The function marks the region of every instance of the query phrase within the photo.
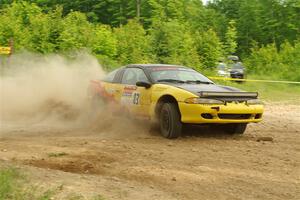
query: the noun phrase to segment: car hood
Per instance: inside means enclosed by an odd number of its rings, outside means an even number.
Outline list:
[[[236,88],[225,86],[213,84],[174,84],[173,86],[186,90],[193,93],[197,95],[199,95],[200,92],[242,92],[242,91]]]
[[[227,101],[238,100],[242,101],[250,99],[257,98],[257,93],[253,92],[247,92],[240,90],[239,89],[227,86],[212,84],[167,84],[190,92],[200,97],[209,98],[219,99]]]

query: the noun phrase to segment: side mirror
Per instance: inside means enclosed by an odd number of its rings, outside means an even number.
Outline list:
[[[151,84],[149,82],[139,81],[137,83],[136,81],[136,86],[143,87],[147,89],[151,87]]]

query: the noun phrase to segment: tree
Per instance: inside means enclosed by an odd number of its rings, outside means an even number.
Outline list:
[[[41,10],[38,6],[30,4],[31,3],[22,2],[20,3],[13,3],[5,9],[0,14],[1,21],[0,22],[0,44],[8,44],[9,38],[14,38],[14,46],[16,50],[29,47],[27,42],[30,37],[35,40],[30,33],[31,22],[32,22],[34,18],[38,16],[42,16]]]
[[[215,32],[211,29],[210,29],[206,32],[198,32],[195,34],[197,51],[201,58],[203,65],[207,68],[213,69],[215,66],[217,62],[223,55],[223,46],[219,38]]]
[[[253,0],[249,1],[242,1],[240,5],[239,12],[239,17],[237,21],[236,28],[237,26],[237,33],[238,51],[240,54],[244,54],[248,55],[250,53],[250,49],[254,46],[252,46],[254,41],[256,41],[260,43],[262,42],[261,37],[262,35],[260,25],[260,8],[258,0]]]
[[[52,10],[47,13],[43,13],[41,9],[34,4],[23,2],[18,3],[13,3],[0,14],[1,19],[0,24],[0,45],[7,45],[10,38],[14,38],[14,46],[15,50],[26,49],[34,52],[47,53],[75,50],[82,48],[90,49],[93,53],[98,55],[113,59],[116,54],[116,39],[109,27],[101,25],[94,25],[88,22],[87,18],[84,14],[77,12],[73,12],[62,18],[62,8],[59,7],[52,11]]]
[[[84,14],[77,12],[71,12],[71,13],[67,15],[62,24],[63,28],[63,29],[59,37],[60,43],[60,49],[64,50],[64,51],[68,50],[72,50],[79,49],[85,47],[91,46],[93,40],[92,35],[93,37],[93,29],[92,25],[88,22],[86,17]]]
[[[119,62],[123,64],[136,63],[148,63],[153,61],[153,57],[154,57],[151,51],[152,50],[150,42],[149,37],[144,29],[136,20],[131,20],[125,25],[119,28],[115,28],[114,31],[115,34],[117,39],[117,58]]]
[[[71,0],[73,1],[67,0],[29,0],[35,3],[41,7],[47,12],[53,9],[58,5],[63,6],[63,16],[67,16],[70,12],[77,11],[86,14],[88,20],[94,23],[98,22],[111,25],[115,27],[126,24],[128,19],[131,19],[137,17],[139,11],[139,17],[143,20],[143,15],[145,11],[145,6],[147,6],[147,1],[135,0],[129,0],[131,1],[123,0],[101,0],[103,1],[95,0]]]
[[[91,48],[93,52],[94,53],[98,55],[105,56],[112,59],[115,58],[115,57],[117,53],[117,40],[115,36],[114,36],[110,27],[109,26],[101,25],[97,25],[93,27],[93,37],[92,35],[93,40],[92,41]]]
[[[237,44],[236,40],[237,38],[237,32],[235,26],[235,22],[234,20],[230,20],[228,24],[228,28],[225,37],[225,51],[227,55],[234,54],[236,52]]]
[[[238,48],[238,53],[248,55],[253,43],[258,42],[258,45],[266,45],[275,42],[277,48],[279,49],[280,45],[287,39],[291,44],[299,38],[300,22],[300,5],[299,0],[238,0],[240,1],[232,0],[215,0],[209,3],[208,7],[215,10],[226,17],[227,21],[234,20],[236,21]]]
[[[199,55],[197,53],[196,45],[192,35],[188,30],[186,25],[180,23],[176,20],[167,22],[163,22],[159,21],[155,22],[150,32],[152,39],[152,45],[157,58],[157,61],[162,63],[177,64],[192,66],[200,69],[202,65],[201,64]]]
[[[299,66],[300,62],[300,40],[296,40],[294,45],[293,45],[286,41],[281,45],[279,49],[276,47],[275,43],[269,44],[265,46],[252,48],[251,55],[244,61],[249,67],[249,71],[257,75],[261,75],[265,76],[265,74],[272,76],[276,79],[288,80],[295,81],[300,81],[300,70]]]

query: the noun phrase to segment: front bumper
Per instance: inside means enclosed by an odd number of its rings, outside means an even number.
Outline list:
[[[260,122],[262,119],[262,115],[264,110],[262,105],[248,105],[245,103],[228,103],[225,105],[189,104],[182,102],[178,102],[179,108],[181,115],[181,121],[184,123],[200,124],[207,123],[241,123]]]
[[[243,79],[244,78],[244,74],[242,73],[230,73],[230,77],[233,78]]]

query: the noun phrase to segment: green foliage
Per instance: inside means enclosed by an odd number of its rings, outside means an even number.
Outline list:
[[[63,185],[61,185],[52,189],[45,190],[39,187],[34,187],[29,184],[27,178],[18,170],[14,168],[0,168],[0,200],[46,200],[57,199],[53,197],[55,197],[59,192],[63,192]],[[69,195],[64,199],[71,200],[76,199],[78,200],[83,199],[87,199],[82,196],[75,194],[71,194],[73,195]],[[99,200],[104,200],[105,198],[101,195],[97,195],[90,199]]]
[[[29,187],[29,185],[26,189],[24,186],[25,181],[25,177],[17,170],[14,168],[3,168],[5,169],[0,169],[0,200],[49,200],[53,197],[54,193],[54,191],[48,190],[44,192],[41,192],[36,189],[38,188]]]
[[[59,152],[57,153],[48,153],[48,157],[60,157],[68,155],[67,153],[63,152]]]
[[[261,48],[259,48],[257,47],[252,49],[252,52],[250,57],[246,60],[249,66],[249,70],[256,73],[256,74],[263,73],[267,72],[267,71],[271,70],[270,72],[275,71],[273,70],[278,71],[278,66],[272,66],[274,62],[275,63],[279,63],[279,56],[275,45],[274,43]]]
[[[92,30],[92,26],[87,20],[85,15],[81,13],[77,12],[71,12],[65,19],[62,24],[63,28],[63,30],[58,38],[60,42],[60,48],[63,50],[70,50],[79,49],[88,46],[90,46],[92,42],[92,35],[93,37],[91,30]]]
[[[198,53],[201,56],[203,65],[207,68],[213,69],[215,66],[219,58],[223,57],[223,46],[219,38],[215,32],[211,29],[210,29],[206,32],[197,32],[195,35],[196,41],[196,45]]]
[[[136,63],[148,63],[152,61],[153,60],[153,56],[151,52],[151,48],[149,40],[149,36],[147,36],[145,31],[143,27],[135,20],[130,20],[128,24],[114,30],[117,40],[117,44],[118,48],[117,55],[118,61],[123,64]]]
[[[1,12],[0,31],[0,44],[7,44],[10,38],[15,38],[15,48],[17,49],[22,48],[25,44],[26,46],[26,41],[31,36],[27,27],[31,24],[30,23],[31,16],[35,16],[41,13],[41,9],[38,7],[34,5],[29,4],[25,2],[21,2],[23,3],[14,3],[9,7]]]
[[[0,9],[0,46],[7,46],[10,39],[14,38],[14,47],[16,52],[24,49],[40,53],[63,53],[85,49],[95,55],[108,70],[120,64],[155,62],[189,65],[200,69],[212,69],[219,57],[235,53],[246,60],[251,73],[261,73],[262,68],[268,68],[269,72],[276,73],[280,71],[280,77],[298,79],[293,71],[298,64],[299,43],[296,39],[300,37],[300,4],[298,0],[212,0],[206,7],[200,0],[132,0],[128,1],[122,0],[107,0],[103,1],[87,0],[83,1],[79,0],[20,0],[16,1],[8,0],[1,0]]]
[[[117,50],[117,42],[115,37],[112,32],[111,28],[107,26],[89,23],[85,14],[77,12],[72,12],[63,18],[62,8],[58,7],[54,10],[45,13],[37,6],[23,1],[19,3],[15,3],[3,10],[0,14],[1,21],[0,22],[0,45],[7,46],[9,39],[14,38],[14,47],[15,51],[26,49],[34,52],[45,53],[62,52],[87,48],[99,57],[107,60],[112,59],[116,56]]]
[[[19,175],[15,169],[1,169],[0,172],[0,200],[2,200],[6,199],[11,198],[14,191],[14,185],[16,184],[16,180],[19,176]]]
[[[234,20],[230,20],[228,26],[228,28],[225,35],[225,51],[227,55],[230,55],[235,53],[236,52],[237,44],[236,40],[237,38],[237,34],[235,25],[235,21]]]
[[[252,2],[248,1],[247,3],[242,3],[239,8],[240,13],[238,17],[238,19],[235,19],[237,23],[236,22],[237,32],[237,41],[239,45],[239,52],[241,52],[248,55],[250,53],[250,49],[252,48],[253,41],[260,41],[261,33],[261,29],[260,25],[261,21],[260,16],[260,9],[259,5],[258,0],[253,0]]]
[[[150,0],[149,2],[150,8],[152,11],[152,19],[155,20],[168,21],[173,19],[182,20],[184,16],[184,5],[186,5],[186,1],[180,0],[167,0],[163,1],[159,0]]]
[[[29,34],[27,38],[24,38],[24,43],[23,47],[26,47],[26,49],[43,53],[54,52],[58,49],[59,44],[55,37],[60,28],[60,21],[61,11],[57,10],[52,12],[48,15],[45,14],[40,12],[35,15],[31,15],[29,19],[29,24],[25,27],[23,28],[26,28]]]
[[[300,41],[296,41],[294,46],[287,42],[283,43],[280,47],[280,50],[277,50],[275,43],[268,45],[261,48],[253,48],[251,54],[247,60],[246,58],[246,63],[249,68],[250,72],[254,73],[258,75],[264,75],[268,77],[272,77],[278,79],[300,81]]]
[[[137,1],[135,0],[128,1],[124,0],[108,0],[104,1],[88,0],[83,1],[81,0],[72,0],[72,2],[69,0],[27,0],[38,5],[38,6],[42,7],[44,11],[48,12],[53,9],[58,5],[63,7],[63,16],[67,15],[71,12],[77,11],[78,12],[85,13],[89,21],[94,23],[99,22],[106,24],[109,24],[114,26],[118,26],[126,23],[128,18],[132,18],[136,16],[136,6]],[[142,2],[141,9],[144,14],[145,1],[141,1]],[[9,0],[4,0],[8,1],[9,4]]]
[[[111,28],[108,26],[100,25],[96,25],[95,27],[94,25],[92,32],[93,32],[92,41],[91,47],[93,52],[98,55],[106,56],[109,58],[113,58],[116,56],[117,52],[117,40],[115,36],[112,32]]]
[[[176,19],[172,21],[166,22],[157,21],[153,26],[151,30],[152,40],[152,46],[157,57],[157,61],[163,63],[167,63],[180,64],[189,66],[193,66],[197,68],[201,67],[200,57],[197,53],[196,44],[194,39],[191,33],[187,30],[187,26],[178,22]]]
[[[260,45],[266,45],[271,43],[275,43],[277,48],[286,40],[292,43],[299,37],[300,23],[300,5],[299,0],[224,0],[215,0],[210,3],[208,7],[211,8],[224,15],[228,21],[235,20],[237,25],[238,45],[238,52],[247,55],[254,40]],[[224,32],[227,29],[223,29]]]

